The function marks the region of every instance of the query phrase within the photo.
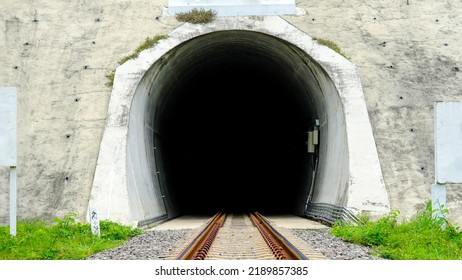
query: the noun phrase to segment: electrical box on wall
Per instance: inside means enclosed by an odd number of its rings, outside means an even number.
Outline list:
[[[316,151],[316,145],[320,144],[319,143],[319,120],[316,120],[316,123],[313,129],[314,130],[308,131],[307,151],[309,153],[315,153]]]
[[[313,138],[314,134],[313,131],[309,131],[308,133],[307,150],[308,153],[314,153],[315,151],[314,139]]]

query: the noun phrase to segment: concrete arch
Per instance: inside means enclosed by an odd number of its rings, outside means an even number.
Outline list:
[[[181,136],[180,132],[169,129],[169,124],[174,123],[187,129],[199,119],[184,123],[177,113],[191,106],[201,106],[195,98],[186,99],[188,89],[198,85],[195,81],[210,75],[215,79],[226,77],[237,69],[251,69],[241,78],[248,82],[251,73],[255,73],[260,84],[271,84],[264,90],[267,95],[245,101],[253,106],[273,97],[272,106],[285,103],[287,108],[278,118],[284,121],[278,128],[290,127],[294,133],[287,143],[294,143],[298,155],[305,152],[299,136],[314,126],[319,121],[320,143],[318,147],[319,163],[314,165],[315,157],[305,153],[304,157],[281,156],[273,162],[282,167],[278,161],[295,159],[301,171],[294,173],[286,168],[285,178],[298,177],[294,189],[279,187],[291,193],[290,211],[318,218],[335,219],[338,212],[366,212],[381,214],[389,211],[389,205],[357,70],[353,64],[328,48],[317,44],[314,40],[279,17],[228,17],[206,25],[184,24],[169,34],[169,38],[161,41],[153,48],[142,52],[139,57],[117,68],[108,111],[108,117],[101,144],[89,206],[98,209],[101,218],[114,220],[127,224],[145,224],[181,214],[181,205],[188,201],[181,193],[194,194],[178,186],[186,182],[171,178],[183,176],[175,173],[179,166],[172,158],[180,146],[166,147],[162,139],[166,133],[170,143]],[[222,105],[217,112],[236,109],[244,111],[241,107],[242,102],[232,98],[234,105]],[[282,178],[275,178],[270,165],[265,165],[267,176],[263,182],[267,185]],[[184,172],[196,164],[210,169],[214,165],[201,160],[180,170]],[[222,114],[214,115],[221,123],[234,123]],[[196,147],[205,139],[216,136],[214,131],[195,143]],[[250,115],[245,115],[239,119],[242,129]],[[251,137],[260,143],[265,139],[253,133]],[[211,99],[212,86],[203,98]],[[264,112],[266,118],[273,115],[269,109]],[[265,130],[271,128],[271,124],[264,123]],[[273,92],[272,87],[280,89]]]

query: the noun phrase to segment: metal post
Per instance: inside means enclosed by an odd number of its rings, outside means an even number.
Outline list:
[[[17,189],[16,182],[17,177],[16,166],[10,166],[10,172],[9,183],[10,191],[9,195],[10,201],[10,233],[12,236],[16,236],[16,232],[17,212]]]

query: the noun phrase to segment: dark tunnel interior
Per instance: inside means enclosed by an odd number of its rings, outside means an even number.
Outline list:
[[[193,70],[186,66],[184,71],[177,74],[179,82],[169,87],[168,97],[164,102],[157,129],[162,149],[161,157],[166,187],[180,214],[208,214],[220,211],[258,211],[264,213],[297,213],[303,208],[310,185],[313,156],[306,152],[307,131],[315,118],[315,113],[303,106],[301,96],[309,94],[300,86],[295,86],[289,77],[288,63],[277,63],[277,58],[266,59],[270,55],[247,46],[236,45],[224,47],[201,58],[197,58],[189,65],[195,65]]]

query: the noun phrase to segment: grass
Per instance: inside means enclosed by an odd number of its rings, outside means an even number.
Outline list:
[[[137,58],[142,51],[150,48],[157,44],[160,40],[168,38],[168,35],[157,35],[153,37],[147,37],[143,43],[139,46],[137,47],[135,51],[118,61],[118,65],[119,63],[121,65],[129,60]],[[108,75],[107,76],[108,80],[105,85],[111,87],[113,84],[115,75],[115,71],[113,71]]]
[[[387,216],[374,221],[366,217],[360,217],[361,221],[358,225],[355,225],[343,222],[337,222],[332,229],[332,234],[343,239],[357,244],[361,244],[373,247],[379,257],[396,260],[458,260],[462,259],[462,233],[459,228],[449,223],[446,218],[432,218],[431,204],[428,203],[426,209],[411,219],[398,222],[399,211],[393,211]],[[442,212],[447,214],[447,209]]]
[[[144,42],[138,47],[136,49],[133,53],[123,58],[118,62],[120,65],[126,62],[127,61],[138,57],[140,53],[144,50],[152,47],[157,44],[158,41],[164,39],[168,38],[168,35],[157,35],[153,37],[147,37]]]
[[[93,254],[120,245],[130,238],[141,233],[140,229],[125,226],[106,220],[100,222],[101,237],[97,237],[91,233],[90,224],[81,223],[75,222],[76,213],[71,213],[62,218],[56,218],[53,224],[48,224],[40,220],[20,221],[17,224],[17,232],[16,236],[9,235],[9,226],[0,226],[0,259],[5,260],[73,260],[84,259]]]
[[[196,9],[192,9],[191,11],[177,14],[176,17],[177,20],[183,22],[187,22],[195,24],[203,24],[211,22],[215,19],[217,12],[212,10]]]
[[[115,70],[114,70],[109,74],[107,75],[107,79],[108,79],[106,83],[106,86],[111,87],[113,86],[115,75]]]
[[[432,218],[433,211],[429,202],[426,209],[411,219],[398,221],[399,211],[393,211],[388,215],[377,220],[372,220],[365,216],[360,216],[360,222],[355,224],[343,222],[336,222],[332,228],[332,234],[345,240],[353,243],[371,246],[379,257],[396,260],[462,260],[462,232],[459,227],[452,225],[445,217],[439,218]],[[140,229],[125,226],[106,220],[100,222],[101,236],[97,237],[92,234],[89,224],[76,222],[76,213],[71,213],[62,218],[56,218],[53,223],[47,223],[38,220],[18,221],[16,237],[9,235],[9,226],[0,226],[0,260],[71,260],[84,259],[91,255],[101,251],[119,246],[132,237],[142,233]],[[447,210],[443,209],[442,213],[447,214]]]
[[[333,50],[347,59],[349,59],[351,58],[344,53],[343,53],[340,48],[336,43],[331,40],[322,38],[314,37],[312,38],[317,41],[319,44],[324,45],[328,47]]]

